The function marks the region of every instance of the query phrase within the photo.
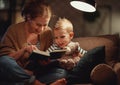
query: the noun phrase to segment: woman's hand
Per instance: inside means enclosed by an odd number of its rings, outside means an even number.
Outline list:
[[[34,45],[30,45],[26,47],[25,50],[24,56],[29,56],[32,52],[33,50],[37,50],[35,51],[40,50]],[[50,63],[50,59],[46,59],[48,60],[38,60],[37,63],[44,66],[49,64]]]
[[[10,56],[17,60],[20,58],[24,58],[28,58],[30,54],[31,54],[33,50],[38,50],[38,48],[34,45],[27,45],[27,46],[17,51],[12,52],[8,55]],[[23,57],[21,57],[21,56],[22,56]]]
[[[24,48],[24,52],[32,53],[33,50],[40,50],[35,46],[37,45],[29,45]]]
[[[40,50],[34,45],[29,45],[24,48],[22,49],[24,50],[23,53],[24,58],[28,58],[34,49],[35,50]]]

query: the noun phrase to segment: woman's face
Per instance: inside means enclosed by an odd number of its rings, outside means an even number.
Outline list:
[[[33,19],[28,21],[29,23],[29,27],[30,27],[29,31],[33,33],[39,34],[44,30],[46,29],[49,23],[50,19],[51,18],[45,17],[37,17]]]
[[[61,30],[63,29],[59,30],[54,30],[54,40],[57,45],[62,48],[63,48],[68,45],[69,41],[70,42],[72,38],[73,37],[69,35],[71,34],[69,33],[65,30]]]

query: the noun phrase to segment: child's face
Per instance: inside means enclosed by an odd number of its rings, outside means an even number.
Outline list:
[[[54,30],[53,34],[54,32],[54,40],[57,45],[62,48],[63,48],[68,45],[68,44],[71,40],[73,37],[73,32],[69,33],[65,30],[61,29],[63,30],[59,29],[61,30]]]

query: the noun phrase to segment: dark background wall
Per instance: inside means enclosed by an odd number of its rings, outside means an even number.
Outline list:
[[[120,5],[120,1],[118,0],[96,0],[97,6],[97,11],[95,13],[91,14],[83,12],[73,8],[69,3],[70,3],[70,0],[46,0],[51,6],[53,10],[54,16],[51,20],[50,24],[49,24],[51,28],[53,27],[56,21],[59,17],[64,17],[68,19],[72,22],[74,27],[75,37],[86,36],[93,36],[107,34],[111,34],[120,33],[120,9],[119,11]],[[4,33],[9,25],[16,23],[17,23],[23,20],[21,16],[20,15],[21,8],[24,4],[26,2],[30,0],[0,0],[0,38]],[[1,8],[1,3],[5,3],[5,8]],[[4,2],[1,2],[2,1]],[[16,5],[13,5],[14,4]]]
[[[120,12],[119,7],[120,9],[120,4],[119,0],[96,0],[97,6],[97,11],[94,13],[89,13],[83,12],[73,8],[70,4],[69,4],[71,0],[47,0],[51,5],[55,14],[55,20],[54,18],[52,22],[51,20],[51,26],[55,24],[54,23],[56,19],[56,18],[61,17],[65,17],[69,19],[73,23],[74,27],[75,37],[86,36],[92,36],[105,34],[109,34],[120,33],[120,29],[119,26],[120,28],[119,22],[120,24]]]

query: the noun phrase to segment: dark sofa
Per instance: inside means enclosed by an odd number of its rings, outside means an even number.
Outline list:
[[[95,69],[91,71],[92,73],[90,74],[93,74],[89,76],[91,76],[91,80],[94,79],[93,77],[95,77],[95,79],[96,79],[100,80],[101,76],[97,74],[103,73],[101,74],[105,74],[109,73],[108,75],[104,75],[105,78],[107,78],[111,75],[113,75],[109,72],[110,68],[109,70],[110,67],[112,69],[111,70],[115,72],[116,75],[117,73],[117,82],[118,84],[116,85],[120,85],[120,64],[119,59],[120,61],[119,56],[119,42],[120,44],[119,39],[119,34],[112,34],[110,35],[104,35],[96,36],[84,37],[74,38],[73,41],[75,41],[79,42],[80,46],[84,49],[86,50],[90,50],[96,47],[101,46],[105,46],[105,65],[100,65],[95,67]],[[94,85],[92,84],[84,84],[87,85]],[[77,84],[80,85],[85,85],[83,84]],[[107,67],[109,68],[108,69],[105,68]],[[95,70],[98,69],[100,70]],[[94,83],[94,80],[93,81]]]

